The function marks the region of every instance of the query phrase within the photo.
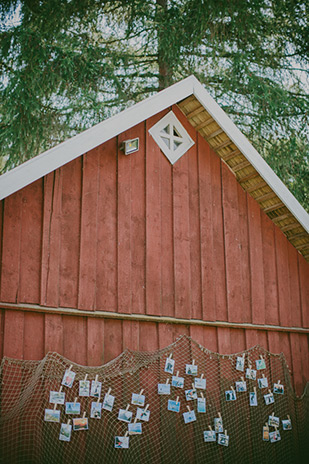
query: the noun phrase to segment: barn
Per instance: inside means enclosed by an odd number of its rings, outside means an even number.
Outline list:
[[[309,286],[309,216],[244,136],[196,79],[191,76],[30,160],[0,177],[1,267],[0,310],[1,358],[40,361],[49,352],[54,352],[78,365],[97,366],[111,362],[127,349],[139,352],[162,350],[183,334],[212,352],[223,355],[245,351],[256,345],[271,353],[283,353],[290,371],[291,385],[300,396],[308,380]]]

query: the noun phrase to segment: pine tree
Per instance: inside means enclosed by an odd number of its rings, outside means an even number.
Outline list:
[[[195,75],[248,137],[298,199],[306,206],[309,195],[308,143],[305,130],[308,126],[308,99],[306,93],[306,78],[308,71],[308,51],[306,2],[298,0],[62,0],[3,0],[1,4],[0,41],[1,90],[0,113],[0,157],[7,159],[4,169],[14,166],[130,105],[191,74]]]

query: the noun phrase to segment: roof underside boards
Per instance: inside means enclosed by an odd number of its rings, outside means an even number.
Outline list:
[[[259,204],[261,208],[268,216],[282,231],[297,250],[309,261],[309,216],[303,208],[226,114],[213,99],[194,76],[190,76],[182,81],[141,102],[109,119],[104,121],[21,165],[0,177],[0,199],[4,198],[108,140],[174,104],[178,104],[192,125],[207,141],[213,149],[235,174],[236,178],[241,185]]]

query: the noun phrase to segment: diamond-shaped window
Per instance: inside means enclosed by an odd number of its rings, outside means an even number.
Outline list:
[[[172,111],[171,111],[153,126],[149,130],[149,132],[152,136],[166,157],[167,157],[171,164],[174,164],[182,155],[186,153],[191,146],[195,143]]]

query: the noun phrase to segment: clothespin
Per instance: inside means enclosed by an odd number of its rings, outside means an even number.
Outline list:
[[[128,404],[126,408],[126,411],[128,411],[130,407],[130,404]]]
[[[290,420],[290,416],[288,414],[287,416],[288,420]]]
[[[128,435],[128,431],[126,431],[124,437],[127,437]]]
[[[204,375],[203,373],[202,373],[200,378],[203,379]]]
[[[279,385],[281,381],[279,379],[277,383]]]
[[[268,390],[269,394],[272,394],[271,390],[269,388]]]
[[[176,401],[176,405],[179,401],[179,396],[177,396]]]
[[[70,372],[73,366],[74,365],[70,365],[68,369],[66,370],[69,372]]]
[[[74,403],[74,407],[76,403],[78,398],[76,397],[75,396]]]
[[[275,432],[279,431],[278,430],[277,426],[275,424],[274,429],[275,427]]]
[[[261,355],[260,354],[260,359],[263,360],[264,360],[263,356]]]
[[[137,416],[136,416],[133,423],[136,424],[137,420]]]
[[[55,411],[57,407],[57,403],[55,403],[54,406],[53,410],[54,408],[54,412]]]
[[[265,424],[265,427],[268,431],[269,427],[267,421]]]
[[[256,391],[256,387],[253,388],[255,394],[255,396],[257,392]]]
[[[187,405],[188,412],[191,412],[191,410],[189,406]]]
[[[97,383],[98,379],[98,375],[96,375],[95,380],[95,386]]]
[[[234,386],[230,386],[230,387],[233,392],[234,394],[235,392],[235,391],[233,387]]]
[[[263,372],[262,377],[265,378],[265,374]]]
[[[202,392],[201,393],[201,398],[204,399],[204,396]]]
[[[100,401],[100,397],[98,397],[97,402],[98,404]]]
[[[169,383],[169,378],[167,378],[166,383],[167,386]]]
[[[62,390],[62,386],[60,386],[59,392],[60,394]]]
[[[221,414],[222,413],[218,412],[218,417],[221,418]]]
[[[243,382],[245,382],[244,377],[242,375],[241,380]]]
[[[195,360],[193,358],[192,363],[193,366],[195,364]]]
[[[70,424],[71,420],[72,419],[68,419],[67,424],[68,426]]]
[[[192,385],[192,389],[195,390],[195,386],[193,382],[191,385]]]
[[[107,395],[109,395],[111,391],[111,386],[108,390]]]
[[[176,376],[177,378],[179,375],[179,371],[177,371]]]
[[[144,410],[144,412],[146,412],[149,406],[149,404],[147,404]]]
[[[85,382],[87,380],[88,374],[86,374],[84,380]]]
[[[139,395],[142,395],[144,391],[144,389],[141,389]]]
[[[227,436],[227,430],[225,430],[225,436]]]
[[[272,418],[273,418],[275,413],[273,411],[272,414]]]
[[[169,357],[168,355],[168,359],[171,359],[173,355],[173,353],[170,353]]]
[[[83,414],[83,418],[87,417],[86,416],[86,410]]]
[[[213,431],[211,426],[209,425],[208,427],[210,431]]]

